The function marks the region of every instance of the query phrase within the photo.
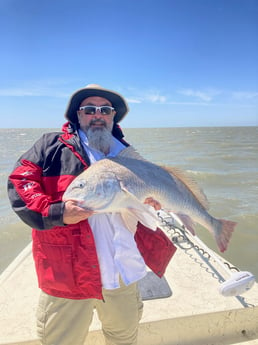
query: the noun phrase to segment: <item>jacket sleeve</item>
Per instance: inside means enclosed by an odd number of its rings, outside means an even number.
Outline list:
[[[63,217],[64,203],[59,200],[53,200],[53,198],[45,193],[43,179],[43,170],[45,153],[47,149],[46,143],[44,146],[44,140],[41,138],[36,144],[19,159],[13,171],[8,178],[8,194],[13,209],[20,218],[27,224],[32,227],[40,230],[49,229],[55,226],[64,226],[63,221]]]

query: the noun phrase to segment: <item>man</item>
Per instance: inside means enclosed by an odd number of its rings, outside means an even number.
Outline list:
[[[143,306],[137,287],[137,281],[146,275],[146,263],[157,275],[162,276],[174,250],[173,245],[161,231],[153,231],[138,223],[135,236],[126,228],[119,214],[96,214],[91,210],[82,209],[72,201],[62,202],[62,195],[72,180],[91,164],[105,157],[115,156],[129,144],[123,138],[122,132],[118,124],[128,112],[128,107],[124,98],[116,92],[92,84],[75,92],[71,97],[65,115],[68,121],[63,127],[63,133],[49,133],[42,136],[18,161],[9,178],[8,188],[10,201],[14,210],[23,221],[32,227],[33,253],[39,286],[42,290],[37,313],[37,333],[43,345],[83,345],[91,323],[94,307],[98,313],[106,343],[110,345],[136,345],[138,326]],[[161,207],[151,196],[144,201],[157,209]]]

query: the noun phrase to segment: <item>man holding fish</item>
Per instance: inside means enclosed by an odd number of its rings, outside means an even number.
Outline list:
[[[8,180],[8,192],[13,209],[24,222],[32,227],[33,253],[39,286],[42,290],[37,311],[37,334],[43,345],[83,345],[91,323],[94,309],[96,309],[101,323],[107,345],[136,345],[138,328],[143,306],[136,283],[146,275],[146,264],[161,278],[168,263],[175,251],[175,247],[162,231],[156,225],[156,210],[161,209],[161,202],[147,191],[140,199],[133,195],[127,183],[114,181],[114,172],[108,168],[91,181],[84,180],[78,182],[77,178],[100,161],[117,157],[123,152],[127,152],[125,156],[134,159],[136,152],[124,150],[131,148],[123,138],[123,134],[118,124],[128,112],[128,107],[124,98],[116,92],[101,87],[93,83],[73,93],[69,101],[65,116],[68,121],[62,128],[62,132],[44,134],[17,162]],[[95,201],[89,196],[90,205],[85,205],[83,199],[70,193],[68,187],[74,179],[79,190],[86,185]],[[112,200],[106,200],[111,192]],[[104,178],[104,184],[99,184]]]

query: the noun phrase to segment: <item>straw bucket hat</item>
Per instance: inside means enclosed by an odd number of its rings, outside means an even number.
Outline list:
[[[114,122],[117,123],[121,121],[129,111],[129,108],[125,99],[121,95],[116,92],[104,88],[99,85],[95,84],[89,84],[84,88],[80,89],[73,93],[69,101],[65,114],[66,119],[73,123],[77,123],[78,121],[77,116],[77,112],[81,103],[85,98],[97,96],[102,97],[110,101],[113,107],[115,108],[116,114],[114,118]]]

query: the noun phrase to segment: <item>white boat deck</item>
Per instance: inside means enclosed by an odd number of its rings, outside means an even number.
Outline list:
[[[227,279],[227,275],[216,261],[206,258],[197,250],[183,243],[188,249],[179,248],[169,264],[165,277],[172,291],[172,297],[144,301],[144,312],[139,331],[139,345],[208,345],[245,344],[254,345],[258,344],[258,287],[257,283],[248,291],[241,296],[233,297],[224,297],[218,291],[221,276]],[[39,344],[35,331],[35,312],[39,295],[30,244],[6,270],[0,277],[0,345],[34,345]],[[104,345],[100,322],[95,314],[95,316],[85,345]]]

